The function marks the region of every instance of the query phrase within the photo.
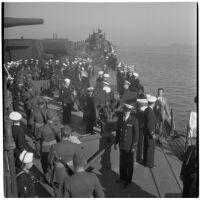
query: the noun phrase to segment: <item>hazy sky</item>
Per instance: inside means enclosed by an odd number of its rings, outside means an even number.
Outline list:
[[[57,33],[59,38],[67,38],[72,41],[85,40],[91,32],[99,27],[105,32],[108,40],[119,46],[134,45],[162,45],[174,43],[189,44],[196,44],[196,8],[197,4],[192,2],[186,3],[169,3],[171,2],[163,3],[160,2],[154,3],[86,3],[33,3],[6,3],[4,9],[4,13],[6,17],[16,17],[39,18],[44,18],[44,25],[25,26],[9,28],[5,28],[5,38],[19,38],[22,36],[25,38],[34,38],[38,39],[43,38],[53,38],[53,33]]]

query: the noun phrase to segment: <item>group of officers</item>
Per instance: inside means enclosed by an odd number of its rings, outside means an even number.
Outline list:
[[[116,101],[108,79],[109,79],[108,69],[104,66],[98,74],[95,87],[91,87],[89,80],[90,76],[88,70],[92,67],[87,68],[81,67],[83,59],[77,58],[72,61],[68,61],[61,67],[57,67],[58,71],[62,73],[62,84],[53,84],[59,91],[59,99],[62,103],[63,117],[63,126],[62,128],[58,117],[55,112],[49,109],[45,98],[41,96],[40,92],[34,90],[32,79],[39,80],[40,76],[33,76],[34,72],[30,72],[30,66],[31,60],[28,65],[22,64],[15,66],[19,71],[14,72],[15,81],[11,76],[12,72],[9,71],[7,88],[14,96],[13,112],[9,112],[9,117],[13,122],[12,131],[16,146],[15,152],[16,166],[19,170],[17,174],[18,188],[19,197],[35,197],[34,180],[31,174],[31,168],[33,164],[33,153],[25,151],[26,145],[25,136],[27,132],[21,125],[22,116],[18,109],[18,102],[23,101],[26,115],[28,131],[35,142],[36,151],[34,156],[41,161],[45,181],[53,187],[54,191],[55,197],[104,197],[105,195],[101,185],[96,175],[85,171],[86,162],[81,147],[81,142],[77,134],[68,126],[71,122],[71,113],[80,85],[82,90],[78,99],[78,104],[83,106],[83,119],[85,122],[87,134],[94,134],[94,128],[97,116],[104,124],[108,119],[108,112],[101,112],[105,106],[98,102],[95,96],[96,91],[108,98],[104,103],[108,103],[107,110],[113,105],[112,115],[117,117],[117,122],[114,149],[119,146],[120,154],[120,177],[116,182],[123,183],[125,188],[132,182],[132,178],[134,167],[134,157],[136,152],[136,161],[147,167],[154,168],[154,153],[156,141],[162,146],[163,130],[163,126],[166,119],[170,120],[170,114],[169,109],[163,88],[159,88],[157,92],[157,97],[151,95],[145,94],[144,89],[139,80],[139,74],[135,72],[134,66],[128,67],[120,63],[118,64],[116,77],[117,83],[117,91],[120,98]],[[39,63],[36,59],[33,66]],[[73,76],[68,73],[73,70]],[[65,72],[61,69],[70,70]],[[90,64],[83,63],[89,67]]]

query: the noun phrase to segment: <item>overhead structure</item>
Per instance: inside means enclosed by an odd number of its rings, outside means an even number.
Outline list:
[[[21,26],[34,25],[43,24],[44,22],[44,20],[40,18],[16,18],[8,17],[4,17],[4,28],[14,27],[17,26]]]

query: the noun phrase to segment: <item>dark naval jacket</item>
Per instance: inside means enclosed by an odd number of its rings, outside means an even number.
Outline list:
[[[18,197],[21,198],[35,198],[36,196],[35,190],[35,186],[34,181],[31,175],[31,174],[28,173],[24,171],[20,171],[16,176],[17,180],[18,193]]]
[[[130,115],[126,121],[124,121],[124,113],[120,113],[118,116],[117,129],[116,133],[115,142],[117,145],[119,142],[119,146],[120,150],[124,150],[128,152],[130,152],[134,147],[135,149],[138,141],[139,133],[139,126],[137,118],[131,114]]]
[[[146,134],[151,137],[152,137],[153,134],[155,134],[156,121],[156,117],[154,112],[152,108],[151,107],[147,107],[144,112],[144,134]]]
[[[72,102],[72,96],[71,89],[70,88],[62,87],[59,92],[60,98],[61,102],[62,100],[63,105],[67,104],[71,104]]]
[[[104,198],[105,196],[101,185],[96,175],[92,173],[86,172],[78,172],[73,175],[65,180],[64,185],[64,197],[69,198],[93,198],[91,197],[98,198]]]

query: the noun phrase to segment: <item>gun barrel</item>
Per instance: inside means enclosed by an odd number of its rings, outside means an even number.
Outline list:
[[[20,26],[33,25],[43,24],[44,23],[43,19],[39,18],[19,18],[5,17],[4,20],[4,26],[5,28],[10,27]]]

